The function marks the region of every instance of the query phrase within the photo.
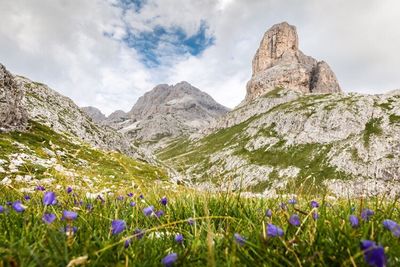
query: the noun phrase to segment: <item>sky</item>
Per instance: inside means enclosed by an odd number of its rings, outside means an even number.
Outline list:
[[[265,31],[274,24],[286,21],[297,27],[301,50],[306,54],[327,62],[335,73],[343,90],[347,92],[381,93],[400,88],[400,15],[400,1],[394,0],[173,0],[0,0],[0,62],[12,72],[46,84],[62,94],[71,98],[80,106],[95,106],[107,115],[116,110],[129,111],[139,97],[159,83],[175,84],[183,80],[206,92],[223,105],[232,108],[244,100],[246,83],[251,78],[251,61]]]

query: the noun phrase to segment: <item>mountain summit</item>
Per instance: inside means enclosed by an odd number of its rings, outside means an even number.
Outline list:
[[[211,96],[188,83],[184,81],[174,85],[160,84],[139,98],[136,103],[127,114],[119,110],[101,122],[114,128],[127,135],[130,139],[136,143],[155,148],[164,146],[165,143],[175,138],[183,136],[188,136],[197,132],[207,126],[217,118],[228,112],[229,109],[217,103]]]
[[[251,80],[247,83],[247,89],[246,102],[266,93],[278,87],[294,90],[303,93],[327,93],[342,92],[335,75],[326,62],[317,60],[311,57],[305,55],[299,50],[298,37],[296,27],[284,22],[273,26],[266,32],[254,57],[252,64],[252,68],[253,72]]]

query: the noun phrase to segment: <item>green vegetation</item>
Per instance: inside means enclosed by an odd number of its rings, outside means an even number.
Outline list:
[[[378,136],[382,134],[382,127],[381,129],[382,118],[372,118],[366,123],[365,128],[363,135],[364,144],[367,148],[369,145],[369,144],[371,136],[376,135]]]
[[[243,148],[235,153],[244,156],[250,163],[260,165],[266,165],[281,168],[286,168],[292,166],[300,168],[300,172],[295,180],[296,185],[307,183],[311,187],[315,187],[317,190],[321,190],[321,185],[324,180],[335,179],[349,179],[348,175],[342,172],[338,171],[327,163],[327,156],[333,145],[310,144],[285,146],[283,141],[269,148],[267,152],[263,149],[250,152]],[[308,177],[312,177],[312,180],[307,180]]]
[[[286,210],[279,207],[281,202],[287,203],[288,199],[264,199],[242,198],[237,194],[229,193],[215,194],[193,191],[183,187],[170,191],[155,186],[151,189],[126,187],[114,196],[104,197],[105,201],[85,198],[85,189],[74,190],[70,195],[64,191],[69,181],[64,181],[60,191],[56,191],[57,203],[54,207],[42,205],[43,192],[39,191],[30,194],[31,200],[24,200],[21,194],[13,188],[0,186],[0,205],[6,206],[6,211],[0,214],[0,266],[67,266],[80,258],[84,266],[162,266],[161,259],[171,253],[177,253],[177,261],[175,266],[367,266],[359,245],[361,240],[372,240],[383,246],[388,260],[388,266],[400,266],[400,244],[394,235],[382,225],[383,220],[390,219],[400,222],[399,204],[397,200],[378,199],[342,200],[334,201],[322,196],[316,199],[321,207],[312,209],[309,204],[312,199],[301,195],[294,206],[287,204]],[[348,219],[351,214],[358,216],[365,207],[376,211],[369,221],[360,220],[359,228],[352,228]],[[111,222],[116,219],[124,220],[127,228],[115,236],[111,232]],[[151,205],[165,213],[162,217],[145,216],[142,209]],[[284,233],[281,237],[272,237],[267,230],[269,223],[281,227]],[[19,200],[27,209],[19,214],[4,203]],[[72,210],[78,213],[78,219],[71,221],[61,219],[63,210]],[[42,220],[43,213],[55,213],[55,221],[46,225]],[[299,214],[301,226],[293,226],[287,221],[292,214]],[[63,231],[67,225],[76,228],[76,233],[70,231],[68,235]],[[175,242],[176,234],[182,234],[184,240],[182,244]],[[165,194],[169,201],[166,206],[160,205],[160,200]],[[234,236],[235,232],[245,239],[242,244],[237,242]],[[141,239],[135,233],[136,228],[145,232]],[[272,218],[265,217],[266,209],[272,209]],[[319,219],[313,220],[313,212],[318,212]],[[131,240],[130,246],[124,248],[125,240]],[[193,218],[194,225],[188,223],[188,218]],[[135,193],[132,198],[126,196],[130,192]],[[131,200],[137,202],[133,208],[130,204]],[[117,199],[118,195],[125,196],[121,201]],[[139,194],[143,194],[144,200],[139,199]]]
[[[206,175],[206,171],[212,167],[208,156],[230,148],[234,151],[233,155],[239,156],[245,159],[251,164],[274,167],[274,175],[270,175],[269,180],[255,185],[248,186],[246,189],[252,192],[258,193],[263,191],[271,186],[274,180],[279,179],[276,170],[293,166],[302,169],[295,180],[295,184],[289,186],[294,187],[304,183],[314,189],[309,192],[317,192],[326,188],[321,184],[326,180],[333,179],[350,179],[349,175],[337,170],[328,163],[327,156],[333,145],[312,144],[287,146],[285,141],[278,134],[275,129],[275,123],[261,127],[256,136],[274,137],[281,139],[274,145],[269,147],[267,151],[263,148],[255,151],[249,151],[244,147],[251,139],[243,133],[251,123],[266,114],[280,110],[288,110],[288,112],[294,112],[298,110],[310,109],[312,115],[314,105],[319,101],[327,101],[329,95],[325,94],[320,95],[310,95],[302,97],[293,101],[281,104],[276,106],[262,114],[255,116],[248,120],[232,127],[222,129],[217,132],[207,136],[199,141],[194,143],[187,141],[179,141],[171,145],[165,149],[158,155],[160,159],[165,161],[174,166],[179,170],[185,170],[191,167],[192,173],[196,174],[200,177],[198,182],[209,180],[215,184],[228,178],[220,176],[211,178]],[[277,89],[266,94],[278,93],[280,89]]]
[[[208,157],[210,155],[232,145],[237,144],[237,136],[247,127],[249,123],[255,119],[254,117],[249,120],[232,127],[223,129],[211,134],[200,140],[200,143],[192,144],[187,140],[179,140],[169,146],[158,154],[159,158],[169,163],[173,163],[174,166],[186,168],[192,165],[204,162]],[[246,141],[242,139],[241,142]]]
[[[86,144],[78,142],[69,136],[57,133],[46,126],[33,121],[30,121],[31,128],[24,132],[0,133],[0,149],[1,147],[0,159],[8,161],[11,154],[17,153],[24,153],[40,159],[47,160],[54,158],[57,164],[62,166],[65,170],[72,170],[79,177],[89,176],[100,180],[99,184],[102,186],[109,184],[127,184],[148,182],[150,183],[155,180],[166,180],[167,176],[165,171],[143,162],[138,161],[117,152],[108,152],[101,150],[95,149]],[[38,179],[55,177],[61,179],[65,179],[63,172],[58,171],[53,168],[46,169],[46,168],[28,160],[20,167],[15,175],[33,175]],[[48,155],[45,150],[53,151],[54,155]],[[0,178],[6,174],[0,174]]]
[[[395,114],[391,114],[389,117],[389,120],[391,124],[393,124],[400,123],[400,116]]]
[[[261,97],[268,98],[274,98],[281,97],[281,94],[284,89],[283,87],[277,87],[271,91],[268,92]]]

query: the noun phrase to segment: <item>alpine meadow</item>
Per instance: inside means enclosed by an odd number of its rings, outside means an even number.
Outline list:
[[[0,182],[0,266],[167,266],[368,266],[383,267],[400,266],[400,90],[378,91],[349,90],[363,79],[372,86],[398,84],[400,57],[387,47],[400,44],[398,28],[384,25],[397,24],[398,16],[390,16],[398,3],[391,0],[366,2],[359,0],[350,3],[343,0],[299,2],[292,0],[268,1],[220,0],[216,1],[148,0],[31,1],[19,0],[0,3]],[[319,59],[309,56],[314,49]],[[393,35],[390,42],[383,39]]]

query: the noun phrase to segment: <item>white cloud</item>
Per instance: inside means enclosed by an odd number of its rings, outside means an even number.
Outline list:
[[[129,110],[138,97],[158,83],[175,83],[184,80],[209,93],[218,101],[232,108],[243,99],[245,94],[245,85],[251,74],[251,60],[265,30],[272,25],[285,20],[297,26],[300,39],[300,47],[307,54],[328,62],[336,73],[343,88],[349,91],[377,93],[400,87],[400,53],[396,52],[400,43],[400,33],[397,28],[400,23],[398,12],[400,4],[397,0],[337,0],[333,1],[323,0],[300,1],[294,0],[195,0],[191,1],[177,0],[148,0],[138,14],[131,9],[123,15],[123,10],[114,5],[118,0],[68,0],[34,0],[0,1],[0,62],[14,72],[48,84],[61,93],[70,97],[79,105],[92,105],[100,108],[108,114],[117,109]],[[152,30],[157,24],[167,28],[176,26],[182,28],[189,35],[196,34],[203,20],[209,25],[208,33],[215,37],[215,44],[196,57],[187,54],[176,55],[173,48],[162,42],[159,48],[169,52],[168,56],[162,58],[163,65],[158,68],[147,69],[141,62],[139,53],[120,41],[126,34],[126,25],[136,31]],[[105,36],[104,31],[114,37]]]

